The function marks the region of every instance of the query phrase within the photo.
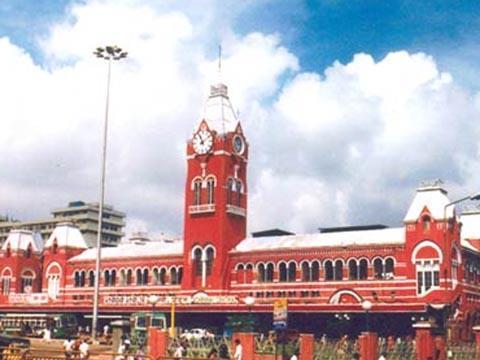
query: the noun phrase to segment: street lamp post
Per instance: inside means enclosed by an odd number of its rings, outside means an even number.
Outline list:
[[[158,302],[160,299],[161,298],[157,295],[156,295],[153,294],[148,297],[148,301],[152,306],[152,313],[151,317],[150,326],[152,327],[154,326],[154,322],[155,306]]]
[[[175,335],[175,305],[176,301],[175,294],[172,294],[170,298],[171,300],[171,307],[170,312],[171,312],[170,331],[170,336],[172,339]]]
[[[107,144],[108,124],[109,106],[111,67],[112,60],[120,60],[127,57],[127,52],[116,46],[107,46],[103,48],[99,46],[93,53],[94,55],[107,61],[108,62],[107,85],[103,138],[101,172],[100,197],[98,216],[98,222],[97,239],[96,244],[97,248],[95,272],[95,280],[92,323],[92,338],[96,339],[98,317],[99,297],[100,272],[101,254],[101,240],[103,216],[103,212],[105,193],[105,184],[106,162]]]
[[[252,310],[252,306],[253,306],[255,302],[255,298],[251,296],[247,296],[244,300],[245,303],[248,307],[248,313],[249,331],[253,331],[253,327]]]
[[[366,316],[366,332],[369,332],[370,330],[370,324],[369,313],[372,308],[372,303],[368,300],[364,300],[361,304],[363,310],[365,310]]]

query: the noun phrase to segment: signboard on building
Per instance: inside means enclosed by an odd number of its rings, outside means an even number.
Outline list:
[[[48,295],[45,293],[18,293],[16,294],[9,294],[8,299],[9,303],[12,304],[35,305],[43,304],[47,304],[48,302]]]
[[[274,304],[273,313],[273,326],[275,330],[283,329],[287,328],[288,310],[288,303],[287,299],[277,299],[279,300],[275,300]]]
[[[173,302],[178,305],[195,305],[202,304],[200,305],[223,304],[238,304],[239,302],[237,297],[228,295],[212,296],[202,292],[203,293],[198,293],[192,296],[160,296],[159,300],[155,305],[169,305]],[[138,295],[108,295],[103,297],[103,303],[106,305],[148,305],[150,304],[148,300],[149,295],[140,294]]]

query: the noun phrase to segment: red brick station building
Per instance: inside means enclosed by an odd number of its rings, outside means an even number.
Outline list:
[[[472,327],[480,322],[480,209],[457,213],[440,181],[425,184],[416,190],[400,227],[394,228],[379,225],[323,229],[317,233],[295,234],[275,229],[247,236],[247,169],[249,148],[246,137],[231,105],[226,85],[212,85],[205,112],[186,148],[187,172],[186,177],[183,240],[174,241],[153,241],[143,238],[134,238],[115,247],[102,248],[99,307],[101,319],[153,308],[148,299],[150,294],[160,295],[155,308],[168,314],[174,300],[179,326],[222,324],[229,313],[253,313],[266,328],[271,325],[274,300],[288,298],[289,326],[322,333],[341,325],[354,332],[362,330],[366,315],[361,303],[367,300],[373,304],[369,313],[371,326],[381,334],[406,334],[411,331],[412,323],[421,319],[435,321],[439,328],[448,328],[450,335],[470,339]],[[59,224],[45,244],[32,232],[20,229],[12,230],[0,252],[0,312],[75,312],[80,318],[92,313],[96,249],[88,248],[79,230],[70,223]]]

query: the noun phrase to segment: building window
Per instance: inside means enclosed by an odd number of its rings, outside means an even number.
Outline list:
[[[201,276],[202,274],[202,251],[200,248],[196,248],[194,252],[194,259],[195,275],[197,276]]]
[[[26,258],[31,258],[32,254],[32,244],[30,243],[27,248],[25,255]]]
[[[92,269],[89,273],[89,282],[88,286],[90,287],[94,287],[95,285],[95,274],[93,270]]]
[[[384,272],[383,263],[381,259],[380,258],[376,258],[373,263],[374,271],[374,275],[375,279],[383,279]]]
[[[214,198],[215,180],[212,178],[211,178],[207,180],[207,203],[209,204],[213,204],[215,199]]]
[[[7,295],[10,293],[11,277],[9,276],[6,276],[2,277],[2,293],[3,295]]]
[[[165,285],[166,283],[166,270],[165,268],[161,268],[159,277],[160,279],[160,283],[161,285]]]
[[[240,207],[241,205],[241,199],[242,189],[242,185],[241,181],[237,180],[238,181],[235,181],[236,201],[236,205]]]
[[[416,262],[417,282],[417,290],[418,294],[422,294],[434,288],[438,288],[440,285],[440,278],[439,273],[440,269],[439,260],[422,260]]]
[[[368,263],[366,259],[361,259],[359,265],[359,279],[362,280],[366,280],[368,277]]]
[[[178,269],[177,276],[178,284],[181,284],[183,277],[183,267],[180,266]]]
[[[266,272],[265,265],[262,263],[261,262],[258,266],[257,271],[258,271],[257,278],[258,282],[262,283],[266,282]]]
[[[57,253],[58,248],[58,244],[57,239],[54,239],[53,242],[52,249],[52,253],[55,254]]]
[[[7,246],[6,251],[6,257],[10,257],[11,255],[11,249],[10,242]]]
[[[423,231],[426,232],[430,231],[430,228],[431,220],[429,216],[424,216],[422,219]]]
[[[291,282],[295,282],[296,280],[296,266],[295,262],[290,262],[288,266],[288,281]]]
[[[274,265],[272,263],[268,263],[270,264],[267,264],[266,273],[266,279],[265,277],[266,282],[273,282],[274,272]]]
[[[335,263],[334,279],[337,281],[342,280],[343,278],[343,264],[341,260],[337,260]]]
[[[141,284],[145,285],[148,285],[149,279],[149,272],[147,268],[146,267],[143,271],[143,283]]]
[[[177,268],[173,267],[170,270],[170,277],[171,283],[172,285],[176,285],[179,284],[178,279],[178,275]]]
[[[194,205],[200,205],[201,203],[201,182],[202,181],[198,180],[194,182]]]
[[[283,262],[279,264],[279,281],[282,282],[286,282],[288,278],[287,273],[287,265]]]
[[[214,255],[214,249],[210,247],[206,249],[206,270],[207,276],[211,275],[213,263]]]
[[[306,261],[305,261],[301,264],[302,274],[302,280],[303,282],[307,282],[311,281],[311,279],[310,264]]]
[[[109,270],[105,270],[104,273],[104,286],[110,286],[110,272]]]
[[[358,273],[357,264],[356,260],[352,259],[348,262],[349,276],[349,280],[357,280],[358,278]]]
[[[138,285],[142,285],[143,283],[143,276],[142,271],[141,269],[137,269],[136,272],[136,284]]]
[[[31,271],[25,271],[21,276],[21,287],[20,292],[23,293],[32,292],[34,275]]]
[[[388,279],[393,279],[395,274],[394,267],[394,260],[391,258],[387,258],[385,261],[385,278]]]
[[[121,269],[120,272],[120,286],[125,286],[126,284],[126,274],[125,269]]]
[[[232,178],[229,178],[227,182],[227,204],[232,204],[232,193],[234,185],[234,183]]]
[[[326,261],[324,265],[325,269],[325,279],[326,281],[330,281],[334,279],[333,265],[331,261],[329,260],[327,261]]]
[[[126,285],[131,285],[133,282],[133,273],[132,269],[128,269],[127,271],[126,280]]]
[[[111,269],[110,276],[110,286],[116,286],[116,271],[114,268],[112,271]]]

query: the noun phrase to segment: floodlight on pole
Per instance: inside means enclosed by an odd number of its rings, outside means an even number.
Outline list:
[[[127,57],[128,53],[116,46],[108,46],[104,47],[99,47],[92,53],[97,57],[105,60],[108,62],[107,83],[103,139],[102,152],[101,174],[100,195],[100,199],[98,213],[98,225],[96,246],[97,248],[95,272],[95,282],[93,304],[92,329],[92,338],[96,340],[97,330],[99,299],[100,272],[101,262],[101,243],[103,220],[103,213],[105,193],[105,183],[106,163],[109,107],[110,88],[111,68],[112,61],[120,60]]]

